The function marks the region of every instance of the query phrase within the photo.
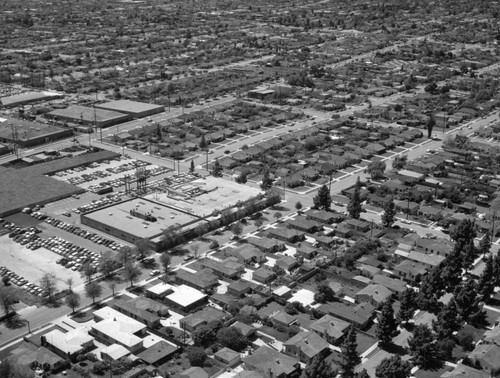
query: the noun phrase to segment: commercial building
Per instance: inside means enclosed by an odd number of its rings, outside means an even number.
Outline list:
[[[95,126],[99,128],[103,128],[125,122],[132,118],[130,115],[114,111],[112,111],[96,108],[73,105],[63,109],[57,109],[44,115],[46,118],[59,120],[76,124]]]
[[[133,101],[125,100],[116,100],[118,101],[113,101],[95,105],[96,108],[110,111],[114,111],[122,113],[127,114],[134,118],[141,118],[166,111],[164,107],[159,105],[150,104]]]
[[[148,239],[152,240],[152,247],[158,250],[160,248],[161,238],[164,230],[171,226],[180,227],[188,225],[192,225],[201,219],[185,212],[169,207],[157,202],[143,198],[138,198],[128,201],[87,213],[81,216],[81,223],[126,241],[132,243],[142,239]]]
[[[52,142],[59,139],[71,137],[73,134],[73,130],[71,129],[59,127],[48,124],[17,119],[12,119],[0,118],[0,142],[11,144],[14,143],[22,147],[27,147]]]
[[[45,91],[41,92],[36,92],[26,92],[19,94],[4,97],[0,98],[0,103],[2,107],[9,108],[26,105],[32,103],[42,101],[49,101],[55,99],[59,99],[64,98],[64,94],[55,92],[49,92]]]

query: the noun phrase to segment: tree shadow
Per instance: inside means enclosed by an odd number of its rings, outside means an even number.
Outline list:
[[[385,345],[381,345],[379,342],[379,347],[385,351],[392,354],[396,354],[402,356],[406,355],[408,353],[405,348],[399,345],[393,344],[395,343],[390,343]]]
[[[61,307],[62,304],[61,301],[54,299],[50,300],[48,299],[43,302],[43,303],[46,307],[53,308],[57,308]]]
[[[5,326],[10,329],[18,329],[26,326],[28,322],[27,320],[23,319],[17,314],[11,316],[6,319],[5,320]]]

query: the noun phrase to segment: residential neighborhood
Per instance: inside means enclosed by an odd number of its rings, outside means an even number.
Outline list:
[[[0,378],[147,378],[484,378],[500,376],[500,92],[499,3],[450,0],[441,2],[291,1],[268,2],[86,1],[19,2],[6,0],[0,13]]]

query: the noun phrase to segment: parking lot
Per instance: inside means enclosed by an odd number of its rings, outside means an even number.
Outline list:
[[[130,158],[131,157],[122,156],[115,159],[105,161],[101,163],[93,163],[89,166],[82,166],[64,171],[57,172],[53,177],[60,180],[76,185],[88,190],[95,192],[101,188],[109,186],[115,188],[121,187],[125,185],[124,176],[130,174],[131,183],[136,181],[135,170],[144,166],[149,176],[156,176],[173,170],[168,168],[150,164],[150,163]]]
[[[31,250],[15,242],[6,235],[0,237],[0,247],[1,265],[4,266],[20,276],[25,278],[30,283],[38,284],[43,275],[50,272],[56,276],[58,283],[58,289],[63,289],[68,286],[64,283],[68,278],[72,278],[75,286],[80,285],[83,281],[79,272],[67,269],[55,263],[61,256],[43,247],[36,250]]]

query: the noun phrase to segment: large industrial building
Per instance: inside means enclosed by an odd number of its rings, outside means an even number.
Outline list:
[[[149,239],[155,249],[159,249],[160,243],[164,230],[171,226],[180,227],[194,227],[200,222],[204,221],[200,218],[184,211],[142,198],[136,198],[91,212],[81,215],[81,223],[131,243],[134,243],[142,239]]]
[[[73,105],[63,109],[57,109],[44,115],[46,118],[59,120],[76,124],[96,126],[96,127],[103,128],[118,124],[130,120],[132,117],[128,114],[108,110],[100,109],[96,107],[88,107]]]
[[[9,108],[26,105],[32,103],[42,101],[49,101],[55,99],[59,99],[64,98],[64,94],[59,93],[55,92],[48,92],[44,91],[42,92],[27,92],[19,94],[4,97],[0,98],[0,103],[2,107]]]
[[[132,101],[126,100],[116,100],[118,101],[113,101],[95,105],[96,108],[105,110],[114,111],[130,115],[134,118],[140,118],[163,112],[165,109],[163,106],[151,104]]]
[[[70,137],[74,134],[72,129],[59,127],[48,124],[17,119],[10,119],[0,118],[0,142],[10,144],[14,143],[22,147],[27,147],[51,142],[60,139]]]

